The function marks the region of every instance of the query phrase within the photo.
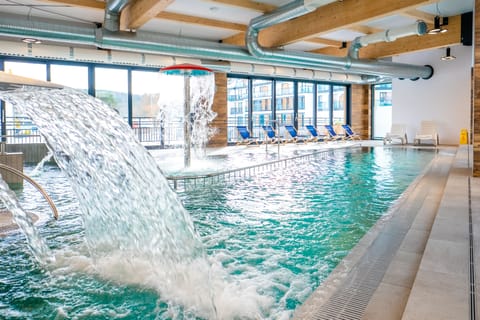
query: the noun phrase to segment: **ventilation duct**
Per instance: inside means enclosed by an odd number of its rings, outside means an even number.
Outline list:
[[[417,35],[419,36],[427,34],[427,24],[423,21],[418,21],[414,24],[409,26],[389,29],[382,32],[377,33],[358,37],[353,40],[349,48],[349,56],[354,59],[359,59],[358,53],[360,48],[368,46],[370,44],[381,42],[393,42],[399,38],[413,35]]]
[[[260,58],[253,56],[243,47],[236,46],[201,40],[177,37],[155,33],[141,32],[132,33],[128,32],[113,32],[90,25],[38,20],[26,20],[21,16],[0,14],[0,35],[14,38],[33,37],[39,39],[63,44],[67,46],[77,45],[82,47],[89,46],[105,49],[160,55],[174,56],[180,58],[192,58],[219,61],[229,61],[250,64],[267,64],[275,66],[301,69],[320,70],[342,74],[353,73],[357,75],[351,83],[374,83],[384,80],[382,76],[372,75],[364,75],[360,72],[356,72],[351,68],[344,68],[344,59],[338,58],[340,67],[332,68],[331,64],[323,64],[318,62],[318,55],[309,54],[316,59],[304,60],[297,58],[298,63],[294,63],[290,60],[285,60],[280,57],[276,58],[271,58],[266,61]],[[391,74],[398,69],[397,64],[387,63],[383,64],[379,62],[375,64],[376,74],[382,75],[382,68],[386,68],[387,74]],[[408,77],[412,75],[404,72],[403,77]],[[405,65],[417,70],[415,66]]]
[[[120,21],[120,16],[121,12],[128,4],[131,0],[108,0],[106,6],[105,11],[104,24],[104,28],[110,31],[119,31]]]
[[[433,68],[429,66],[419,66],[374,60],[360,60],[355,56],[337,57],[301,52],[290,52],[277,49],[268,49],[261,47],[258,41],[259,31],[274,24],[283,22],[295,18],[312,10],[313,6],[309,6],[308,9],[303,5],[304,1],[294,1],[272,12],[253,19],[249,25],[246,35],[246,44],[249,51],[252,55],[266,62],[271,62],[277,60],[287,61],[291,63],[315,69],[340,70],[346,70],[350,73],[376,75],[383,77],[387,76],[397,78],[420,78],[429,79],[433,74]],[[423,29],[423,23],[416,26],[419,29]],[[397,38],[400,34],[394,36]]]

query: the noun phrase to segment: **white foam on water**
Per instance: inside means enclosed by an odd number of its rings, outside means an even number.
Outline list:
[[[23,90],[16,92],[1,93],[1,98],[14,105],[21,113],[29,116],[38,127],[57,163],[69,179],[80,205],[85,233],[85,247],[56,252],[49,266],[52,274],[59,275],[74,272],[84,272],[121,283],[131,284],[153,289],[159,292],[160,299],[169,305],[168,312],[181,315],[198,316],[208,319],[279,319],[270,310],[275,300],[268,291],[275,279],[270,279],[270,275],[260,276],[249,266],[241,276],[233,277],[219,260],[207,256],[201,240],[194,227],[192,219],[168,184],[159,167],[151,156],[137,141],[130,128],[115,111],[102,102],[83,93],[67,89],[55,90]]]

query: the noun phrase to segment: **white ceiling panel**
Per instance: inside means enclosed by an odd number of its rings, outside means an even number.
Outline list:
[[[300,41],[295,43],[289,44],[284,46],[284,49],[288,50],[301,51],[309,51],[326,47],[326,45],[323,45],[316,43],[304,41]]]
[[[261,15],[261,13],[253,10],[223,4],[214,2],[204,1],[177,0],[167,7],[168,12],[176,13],[195,16],[211,19],[236,23],[247,24],[255,17]]]
[[[322,38],[331,39],[329,40],[346,41],[351,41],[355,39],[356,37],[365,35],[366,34],[360,32],[344,29],[346,30],[340,30],[336,31],[326,34],[322,35]]]
[[[156,20],[151,20],[143,26],[141,30],[144,31],[163,33],[181,37],[195,38],[203,40],[210,40],[217,41],[231,36],[237,33],[237,31],[209,27],[196,24],[180,23],[169,20],[155,19]]]
[[[417,19],[411,17],[400,15],[392,15],[394,16],[390,16],[374,20],[371,21],[365,24],[365,25],[373,28],[384,29],[384,30],[393,28],[402,27],[415,23]]]

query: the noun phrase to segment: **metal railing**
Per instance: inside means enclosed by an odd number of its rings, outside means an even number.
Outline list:
[[[166,176],[167,179],[174,190],[190,190],[199,187],[203,187],[217,183],[224,183],[229,181],[233,181],[250,177],[260,173],[282,168],[287,168],[291,164],[299,164],[311,161],[313,159],[318,160],[319,158],[323,160],[332,155],[336,151],[331,149],[329,150],[322,150],[303,155],[296,156],[245,167],[206,174],[194,175],[172,176]]]

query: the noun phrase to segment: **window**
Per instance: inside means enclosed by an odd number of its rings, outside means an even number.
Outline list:
[[[88,89],[89,85],[88,80],[88,67],[84,66],[67,65],[59,64],[53,64],[50,66],[51,78],[51,82],[57,83],[68,87],[80,90],[88,94]]]
[[[128,119],[128,71],[124,69],[118,69],[95,67],[95,87],[96,97],[100,99],[117,111],[120,115],[126,119]]]
[[[272,123],[281,128],[285,124],[297,124],[299,129],[303,129],[305,125],[310,124],[318,126],[329,124],[345,123],[349,106],[347,101],[349,86],[345,85],[309,82],[294,80],[278,80],[252,77],[244,78],[229,76],[227,92],[228,100],[229,133],[228,138],[229,142],[237,141],[236,125],[246,125],[252,129],[252,135],[262,138],[264,134],[262,125]],[[275,100],[272,94],[273,88],[275,92]],[[241,122],[238,115],[242,111]],[[242,108],[237,109],[241,102]],[[276,122],[271,121],[275,117]],[[251,88],[251,93],[247,92]]]
[[[380,84],[372,86],[372,93],[373,97],[372,102],[373,103],[372,110],[372,137],[375,139],[379,139],[384,137],[390,130],[392,122],[392,83],[387,83],[385,84]]]
[[[344,86],[333,86],[333,124],[344,124],[346,120],[346,87]]]
[[[331,107],[330,103],[331,99],[331,85],[319,84],[317,87],[317,126],[321,125],[330,124],[331,112]]]
[[[314,84],[312,83],[299,82],[298,87],[298,124],[299,128],[303,127],[309,124],[314,124],[314,96],[313,92]]]

